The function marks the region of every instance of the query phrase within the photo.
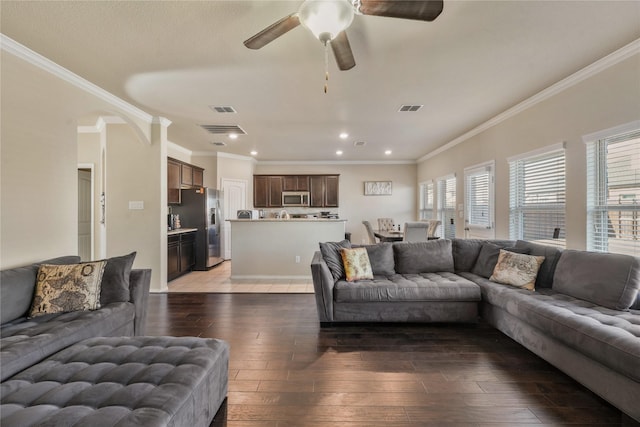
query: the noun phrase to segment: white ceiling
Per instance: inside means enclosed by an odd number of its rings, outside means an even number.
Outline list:
[[[444,1],[444,11],[433,23],[358,15],[347,31],[357,64],[351,71],[337,71],[332,54],[329,58],[329,92],[324,95],[324,53],[322,45],[300,26],[259,50],[246,49],[241,42],[272,23],[297,10],[301,1],[0,1],[2,33],[147,112],[170,119],[169,140],[195,152],[220,151],[242,155],[258,150],[257,160],[328,161],[388,161],[415,160],[562,79],[640,37],[640,1]],[[239,125],[248,133],[234,141],[205,132],[199,124]],[[210,105],[233,106],[238,114],[220,114],[209,109]],[[396,112],[402,104],[423,104],[421,111],[409,113]],[[337,137],[342,130],[351,134],[345,142]],[[228,144],[220,149],[210,144],[219,140]],[[355,148],[355,141],[366,141],[365,147]],[[337,149],[345,151],[341,158],[335,155]],[[386,148],[394,152],[384,156]]]

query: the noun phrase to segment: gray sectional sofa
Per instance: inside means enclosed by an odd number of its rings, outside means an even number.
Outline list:
[[[41,425],[62,426],[128,426],[133,425],[208,426],[227,395],[229,346],[225,341],[190,337],[143,337],[144,332],[151,273],[150,269],[132,269],[134,254],[108,259],[102,276],[99,308],[28,317],[35,291],[40,264],[78,264],[80,259],[72,255],[0,272],[0,375],[0,425],[21,427]]]
[[[481,318],[533,352],[557,367],[636,420],[640,421],[640,298],[640,257],[559,249],[526,241],[454,239],[415,243],[388,243],[366,246],[374,276],[371,280],[347,282],[341,270],[339,250],[350,245],[347,241],[322,243],[311,264],[318,316],[322,325],[346,322],[474,322]],[[501,249],[545,257],[535,280],[535,292],[489,281]]]

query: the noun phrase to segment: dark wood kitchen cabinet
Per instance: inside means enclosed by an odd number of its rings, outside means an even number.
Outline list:
[[[204,169],[172,158],[167,158],[168,199],[168,204],[181,204],[181,189],[199,187],[203,187]]]
[[[280,176],[254,175],[254,207],[259,208],[282,207],[283,176]]]
[[[339,207],[339,175],[315,175],[310,177],[310,207]]]
[[[167,272],[167,280],[170,281],[192,270],[195,265],[195,250],[196,240],[195,242],[196,232],[187,232],[183,233],[170,235],[168,237],[167,263],[168,267]]]
[[[282,191],[309,191],[309,176],[305,175],[285,175],[282,178],[283,182]]]

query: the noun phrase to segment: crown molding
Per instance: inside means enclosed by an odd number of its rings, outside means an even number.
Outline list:
[[[190,156],[194,153],[192,151],[186,148],[171,141],[167,141],[167,147],[175,151],[180,152],[189,156]]]
[[[496,116],[466,133],[423,156],[416,161],[420,163],[454,147],[459,144],[508,119],[548,99],[585,80],[600,73],[609,68],[631,57],[640,53],[640,39],[637,39],[632,42],[582,69],[562,80],[554,84]]]
[[[23,45],[0,33],[0,49],[23,60],[64,81],[106,102],[126,114],[148,123],[152,123],[153,117],[149,114],[83,78]]]
[[[339,161],[335,160],[329,161],[279,161],[258,161],[258,165],[288,165],[292,166],[297,165],[338,165],[336,166],[345,165],[412,165],[418,163],[414,160],[383,161]]]

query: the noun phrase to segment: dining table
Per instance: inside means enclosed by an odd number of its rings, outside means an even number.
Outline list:
[[[380,230],[374,230],[374,235],[379,238],[381,242],[387,242],[402,241],[404,237],[404,231]]]

